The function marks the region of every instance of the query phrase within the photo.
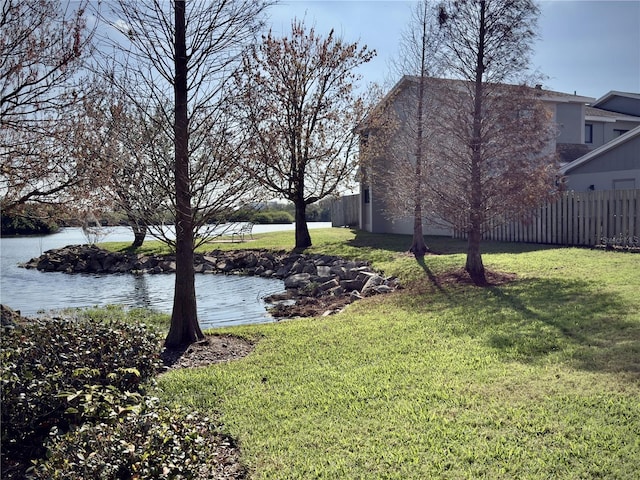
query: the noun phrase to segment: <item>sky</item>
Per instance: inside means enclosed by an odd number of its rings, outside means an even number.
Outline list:
[[[534,70],[543,75],[541,82],[546,89],[596,98],[601,97],[611,90],[640,93],[640,0],[609,1],[605,0],[545,0],[539,2],[541,13],[538,23],[539,38],[535,45],[531,63]],[[389,61],[397,56],[399,40],[409,21],[413,2],[404,0],[282,0],[270,9],[268,22],[275,35],[289,34],[292,18],[304,19],[307,26],[313,25],[319,34],[326,35],[332,28],[347,41],[356,41],[376,50],[378,56],[360,69],[363,84],[374,82],[387,86],[390,80],[398,80],[389,74]]]

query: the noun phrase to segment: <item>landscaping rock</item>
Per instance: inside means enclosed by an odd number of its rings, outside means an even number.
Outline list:
[[[326,265],[317,265],[316,268],[316,272],[318,276],[319,277],[323,279],[331,278],[331,267]]]
[[[0,303],[0,315],[1,323],[2,327],[14,328],[20,324],[30,321],[26,318],[21,316],[21,312],[12,309],[6,305]]]
[[[367,281],[361,290],[361,294],[364,296],[370,295],[374,290],[374,288],[384,284],[384,278],[376,274],[372,274],[374,275],[370,275]]]
[[[285,288],[290,289],[298,289],[306,287],[310,282],[312,276],[308,273],[300,273],[298,274],[294,274],[287,277],[284,281]]]
[[[326,312],[339,311],[347,304],[370,295],[388,293],[400,287],[397,279],[384,277],[378,272],[373,271],[367,262],[347,260],[327,255],[274,252],[263,250],[223,251],[218,250],[194,256],[194,270],[200,274],[241,274],[282,279],[287,293],[286,298],[296,300],[277,304],[272,314],[278,317],[286,317],[304,315],[320,315]],[[147,255],[124,252],[110,252],[90,245],[76,245],[48,251],[39,257],[32,259],[21,266],[48,272],[107,274],[117,273],[158,274],[175,272],[175,255]]]
[[[336,288],[340,286],[339,282],[335,279],[331,279],[321,284],[317,287],[320,293],[321,292],[325,292]]]

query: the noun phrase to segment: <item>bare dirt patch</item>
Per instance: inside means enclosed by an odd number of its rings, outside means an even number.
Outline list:
[[[238,359],[246,356],[254,350],[254,343],[240,337],[229,335],[207,335],[205,340],[192,344],[187,347],[179,349],[166,349],[161,353],[161,357],[167,370],[181,368],[195,368]]]
[[[460,269],[449,271],[435,276],[435,283],[441,286],[450,285],[474,285],[474,282],[464,268],[460,268]],[[514,273],[492,271],[487,269],[485,272],[487,282],[484,286],[497,286],[506,284],[515,281],[518,276]]]
[[[421,294],[429,292],[434,288],[443,292],[447,288],[460,287],[477,286],[463,267],[458,269],[450,270],[437,274],[427,271],[427,278],[411,282],[406,288],[416,294]],[[514,273],[485,270],[486,284],[479,287],[489,287],[505,285],[518,280],[517,274]]]
[[[350,297],[342,296],[324,296],[322,297],[297,297],[294,304],[277,304],[269,310],[270,314],[275,318],[280,319],[303,317],[311,317],[322,316],[338,312],[353,301]]]

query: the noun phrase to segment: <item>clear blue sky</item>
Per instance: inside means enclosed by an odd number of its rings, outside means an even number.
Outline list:
[[[531,65],[547,78],[543,82],[545,88],[597,98],[612,90],[640,93],[640,0],[611,1],[597,0],[548,0],[540,2],[539,37]],[[397,54],[399,38],[410,18],[412,2],[401,0],[283,0],[269,10],[270,22],[274,34],[280,35],[289,31],[292,17],[304,18],[307,25],[314,25],[318,33],[327,34],[332,27],[347,41],[359,41],[378,51],[378,56],[360,70],[364,83],[375,82],[383,84],[389,76],[388,62]]]

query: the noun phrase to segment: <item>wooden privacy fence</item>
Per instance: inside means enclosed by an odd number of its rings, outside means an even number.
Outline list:
[[[331,210],[332,227],[354,226],[359,226],[360,194],[355,194],[340,197],[332,202]]]
[[[578,192],[571,191],[565,192],[555,202],[544,205],[528,221],[504,223],[489,229],[484,238],[498,241],[539,243],[584,246],[593,246],[607,242],[611,242],[622,246],[638,245],[640,237],[640,190],[621,190]],[[463,232],[455,231],[454,236],[461,238],[465,236]]]

